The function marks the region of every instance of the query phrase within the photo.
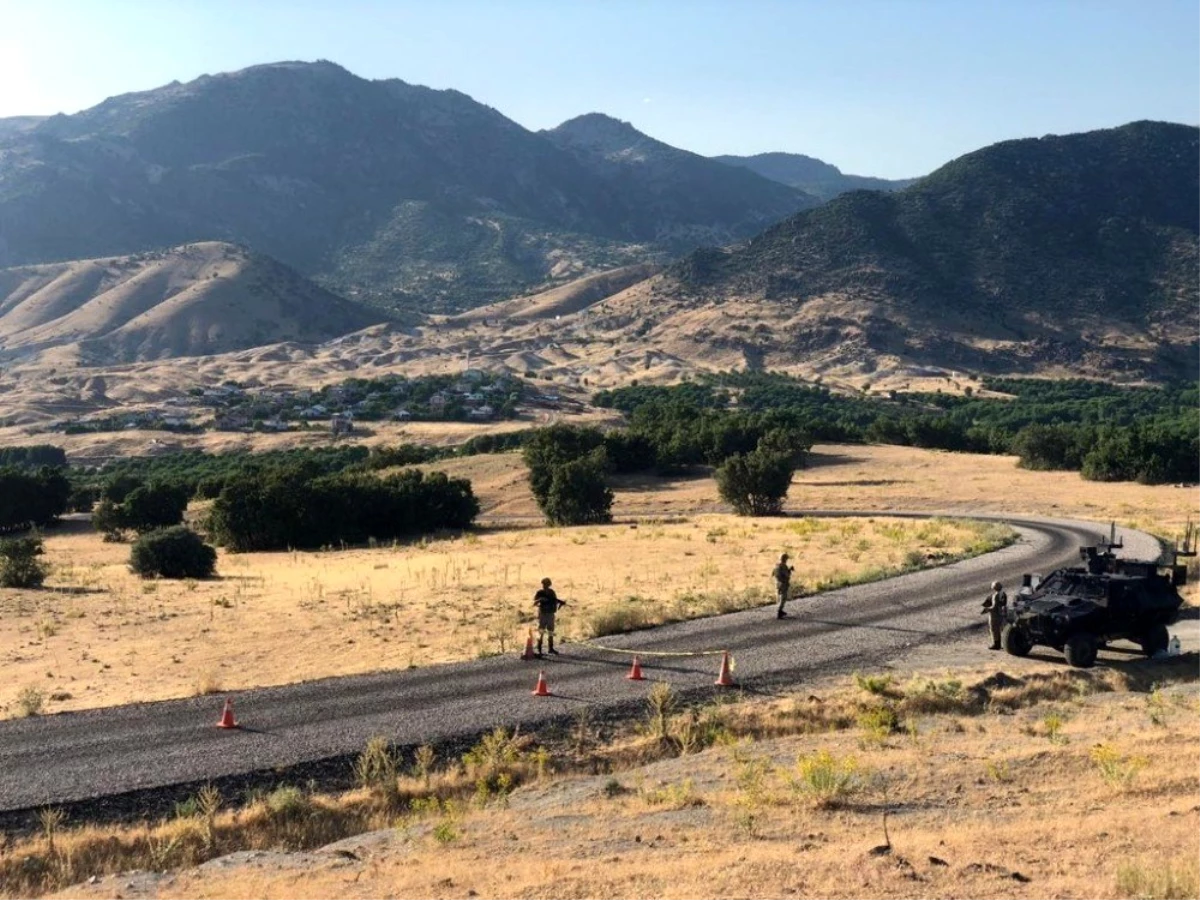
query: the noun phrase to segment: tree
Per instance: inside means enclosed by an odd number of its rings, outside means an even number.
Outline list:
[[[43,541],[36,532],[27,536],[0,541],[0,586],[12,588],[35,588],[42,587],[49,568],[37,558],[44,554]]]
[[[188,493],[183,488],[168,484],[154,483],[136,488],[127,495],[123,503],[125,527],[141,533],[181,524],[188,501]]]
[[[61,470],[44,466],[33,472],[15,468],[0,468],[0,532],[27,528],[32,525],[40,527],[54,523],[66,510],[71,484]]]
[[[529,470],[529,479],[532,492],[540,506],[546,502],[557,467],[568,462],[580,459],[603,445],[604,439],[602,434],[595,428],[580,428],[559,424],[535,431],[523,448],[523,458]]]
[[[601,450],[586,457],[555,466],[545,501],[539,504],[546,516],[549,524],[566,526],[610,523],[613,493],[605,484],[603,454]]]
[[[794,429],[780,428],[775,428],[768,431],[759,439],[756,449],[761,452],[781,454],[789,458],[794,468],[802,468],[806,465],[808,452],[811,447],[811,442],[804,433]]]
[[[135,476],[122,473],[109,480],[101,489],[101,499],[107,500],[115,504],[122,504],[128,495],[144,484],[143,480]]]
[[[122,540],[122,533],[125,528],[124,511],[122,506],[108,499],[101,499],[96,505],[92,513],[92,526],[103,535],[105,541],[115,542]]]
[[[715,475],[721,497],[732,505],[737,514],[758,516],[777,515],[782,511],[782,502],[788,491],[794,470],[793,462],[787,454],[756,450],[750,453],[731,456],[716,470]]]
[[[106,540],[120,540],[123,532],[129,530],[143,533],[180,524],[188,503],[188,492],[181,486],[159,483],[131,485],[128,481],[119,483],[114,481],[109,486],[117,485],[118,489],[111,492],[107,490],[95,507],[92,517],[93,526],[104,535]],[[123,500],[117,501],[111,497],[124,494]]]
[[[130,567],[135,573],[144,578],[157,577],[176,579],[189,578],[208,578],[214,576],[217,555],[215,549],[204,542],[200,536],[183,525],[152,531],[140,536],[131,548]]]

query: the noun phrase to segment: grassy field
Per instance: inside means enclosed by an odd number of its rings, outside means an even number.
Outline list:
[[[1181,534],[1186,521],[1197,519],[1200,503],[1196,486],[1148,486],[1125,482],[1112,484],[1084,481],[1077,473],[1032,471],[1018,468],[1015,457],[953,453],[887,445],[818,445],[811,455],[809,467],[796,472],[785,508],[790,511],[842,509],[878,512],[893,510],[932,510],[950,513],[985,510],[1003,513],[1023,513],[1117,523],[1165,535]],[[691,515],[723,509],[712,477],[669,478],[627,476],[616,478],[615,516]],[[471,479],[482,502],[484,517],[537,516],[537,508],[527,486],[519,453],[451,459],[431,467]]]
[[[774,558],[785,549],[797,559],[794,587],[805,592],[852,583],[1000,545],[1005,529],[954,520],[908,521],[874,517],[834,520],[743,519],[711,513],[668,523],[559,529],[539,528],[492,529],[443,540],[326,552],[221,554],[218,579],[205,581],[142,581],[127,570],[128,546],[103,542],[83,521],[47,538],[48,559],[53,568],[46,591],[0,591],[0,656],[7,675],[0,700],[7,717],[41,710],[56,711],[168,698],[517,652],[534,618],[531,597],[545,575],[570,604],[560,615],[560,629],[567,640],[769,603]]]

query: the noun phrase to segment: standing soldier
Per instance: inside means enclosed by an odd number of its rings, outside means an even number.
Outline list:
[[[538,610],[538,631],[537,654],[540,658],[543,654],[543,635],[548,635],[549,654],[559,655],[554,646],[555,618],[557,610],[566,605],[565,601],[559,599],[551,586],[551,579],[543,578],[541,583],[542,587],[535,594],[533,602]]]
[[[787,553],[782,553],[777,564],[774,568],[772,573],[775,580],[777,593],[777,618],[781,619],[787,616],[784,607],[789,598],[790,578],[794,568],[788,565],[789,557]]]
[[[983,604],[983,612],[988,615],[992,643],[989,649],[996,650],[1002,649],[1001,640],[1002,629],[1005,622],[1005,616],[1007,604],[1007,596],[999,580],[991,584],[992,592],[985,600]]]

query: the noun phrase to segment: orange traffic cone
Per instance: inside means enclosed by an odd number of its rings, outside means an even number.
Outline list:
[[[551,692],[549,690],[545,679],[544,672],[540,670],[536,687],[532,692],[532,696],[551,696]]]
[[[227,729],[235,729],[240,727],[234,717],[233,709],[231,700],[225,699],[223,712],[220,720],[216,723],[216,727]]]
[[[523,652],[520,658],[526,661],[536,658],[534,650],[533,637],[532,630],[530,629],[527,634],[527,638]]]
[[[637,656],[634,656],[632,666],[630,673],[626,676],[628,680],[645,680],[641,670],[640,664]]]
[[[727,650],[723,654],[721,668],[717,679],[714,684],[718,686],[734,686],[734,682],[731,677],[730,670],[730,657]]]

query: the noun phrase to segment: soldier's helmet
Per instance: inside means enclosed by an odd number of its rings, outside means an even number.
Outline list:
[[[1002,590],[1002,584],[998,581],[994,581],[991,586],[993,590]]]
[[[544,578],[540,581],[543,587],[549,587],[552,583],[550,578]]]
[[[786,553],[781,553],[780,558],[780,562],[784,562],[788,561],[789,557],[790,556]]]

